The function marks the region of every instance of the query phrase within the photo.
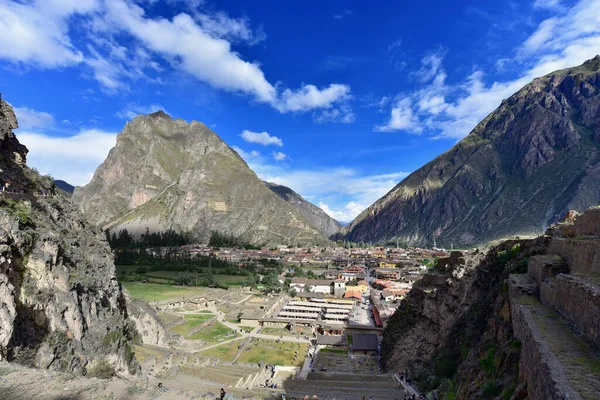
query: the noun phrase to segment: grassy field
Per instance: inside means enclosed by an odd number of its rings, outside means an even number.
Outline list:
[[[192,329],[212,318],[213,318],[213,314],[201,313],[203,314],[187,314],[183,317],[185,317],[185,322],[177,325],[171,328],[171,332],[178,334],[185,337],[189,334]]]
[[[149,282],[153,283],[170,284],[174,284],[175,282],[184,278],[189,278],[193,281],[196,277],[199,279],[203,277],[203,273],[196,274],[195,272],[179,271],[148,271],[147,272],[140,274],[148,279]],[[240,286],[242,283],[250,277],[243,276],[219,274],[218,272],[222,270],[216,269],[214,275],[214,280],[222,282],[230,286]],[[120,265],[116,265],[117,273],[135,273],[141,268],[150,269],[147,267],[142,266]]]
[[[123,282],[123,287],[128,290],[132,297],[146,301],[154,301],[179,300],[183,297],[202,295],[206,288],[198,287],[193,287],[177,286],[154,284],[149,284],[134,282]]]
[[[188,339],[193,340],[201,340],[210,343],[218,343],[226,340],[230,340],[234,338],[241,336],[219,322],[215,322],[204,328],[198,332],[188,337]]]
[[[198,354],[200,355],[218,359],[225,362],[231,362],[235,356],[238,350],[238,345],[242,343],[241,341],[236,341],[219,346],[206,350],[200,351]]]
[[[252,344],[247,347],[235,361],[249,363],[259,363],[263,362],[269,364],[287,366],[302,366],[309,345],[305,343],[288,343],[284,342],[278,343],[274,341],[258,340],[253,340]],[[294,356],[297,350],[299,354],[294,362]]]
[[[274,335],[281,336],[279,335],[288,336],[295,336],[290,330],[283,328],[278,328],[266,327],[262,329],[261,334],[270,335]]]

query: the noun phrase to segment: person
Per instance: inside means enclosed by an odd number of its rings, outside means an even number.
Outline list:
[[[220,400],[223,400],[225,397],[226,393],[224,389],[222,387],[220,390]]]

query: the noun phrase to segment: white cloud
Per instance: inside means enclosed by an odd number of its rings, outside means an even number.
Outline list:
[[[27,164],[38,169],[42,173],[51,175],[55,178],[64,180],[74,185],[84,185],[90,181],[96,169],[106,158],[110,150],[116,143],[116,133],[107,132],[96,130],[86,130],[70,137],[55,137],[40,133],[22,132],[17,133],[19,141],[25,145],[29,150],[27,158]]]
[[[262,162],[263,160],[262,156],[261,156],[260,152],[256,151],[247,152],[240,148],[236,146],[232,146],[231,148],[237,152],[240,156],[246,163],[257,162]]]
[[[343,19],[343,18],[352,14],[352,11],[347,9],[339,13],[334,14],[333,17],[335,19]]]
[[[564,10],[564,7],[561,0],[535,0],[534,3],[534,8],[542,9],[546,9],[559,11]]]
[[[270,145],[274,145],[279,147],[283,147],[283,141],[279,138],[275,136],[271,136],[268,132],[259,132],[261,133],[253,132],[248,130],[244,130],[240,135],[245,142],[251,143],[255,143],[260,144],[266,146]]]
[[[328,109],[324,110],[313,115],[313,120],[318,123],[352,123],[356,121],[356,117],[350,106],[347,104],[341,104],[339,108]]]
[[[401,98],[392,109],[390,118],[385,125],[375,126],[374,130],[378,132],[390,132],[399,130],[403,130],[408,132],[417,134],[422,132],[419,119],[413,110],[413,101],[409,98]]]
[[[115,114],[119,118],[131,120],[137,116],[141,114],[145,114],[145,115],[153,113],[159,111],[163,111],[168,114],[172,115],[167,112],[165,108],[159,104],[154,104],[143,106],[135,104],[128,104],[124,109],[120,111]]]
[[[223,12],[201,13],[196,9],[203,3],[197,1],[190,8],[191,14],[182,12],[170,19],[149,16],[140,5],[150,5],[150,0],[139,3],[123,0],[34,0],[28,3],[0,0],[0,58],[14,62],[46,68],[57,68],[78,64],[86,66],[105,91],[113,93],[129,89],[128,82],[143,78],[158,83],[162,82],[160,78],[151,78],[152,74],[163,70],[159,60],[177,70],[183,71],[217,89],[248,95],[282,112],[301,112],[332,107],[334,103],[346,99],[351,90],[347,85],[332,84],[322,89],[308,83],[296,90],[277,88],[267,80],[259,63],[244,60],[240,54],[232,49],[232,43],[255,44],[267,38],[261,27],[252,31],[247,18],[232,18]]]
[[[302,86],[299,90],[295,91],[288,89],[284,90],[281,96],[281,100],[277,103],[276,108],[282,112],[290,111],[294,112],[301,111],[306,111],[314,109],[330,108],[336,102],[347,100],[350,94],[350,86],[341,84],[332,84],[328,87],[323,89],[319,89],[314,85],[309,84]]]
[[[248,18],[235,19],[222,12],[218,12],[213,15],[203,14],[198,14],[194,16],[201,24],[203,29],[212,36],[218,38],[222,38],[232,42],[240,41],[253,45],[265,40],[267,36],[261,28],[255,31],[250,28]]]
[[[73,46],[69,37],[69,27],[66,20],[74,14],[92,12],[98,5],[97,0],[38,0],[24,4],[8,0],[0,0],[0,57],[21,63],[25,63],[44,68],[56,68],[76,64],[83,61],[83,54]]]
[[[16,115],[19,126],[19,128],[23,129],[36,128],[48,127],[53,126],[55,122],[54,117],[50,114],[46,112],[42,112],[31,109],[27,107],[12,107]]]
[[[350,222],[363,211],[368,207],[364,205],[351,201],[344,205],[342,209],[336,210],[331,209],[328,205],[322,202],[319,202],[318,206],[326,213],[331,217],[341,222]]]
[[[274,160],[278,161],[282,161],[288,159],[288,157],[285,153],[281,152],[272,152],[272,156]]]
[[[467,135],[482,119],[499,106],[502,100],[509,97],[533,79],[557,70],[578,65],[600,53],[600,2],[596,0],[581,0],[570,9],[555,10],[555,15],[541,22],[538,27],[516,51],[517,57],[511,61],[525,71],[513,80],[485,84],[483,71],[477,69],[467,77],[462,84],[451,86],[445,82],[446,75],[442,65],[442,58],[438,56],[429,56],[423,60],[423,67],[415,74],[425,83],[422,88],[409,94],[403,94],[400,100],[392,107],[390,120],[384,125],[374,127],[375,131],[393,131],[404,130],[410,133],[418,132],[419,127],[433,133],[435,138],[445,138],[460,139]],[[504,61],[506,66],[510,61]]]

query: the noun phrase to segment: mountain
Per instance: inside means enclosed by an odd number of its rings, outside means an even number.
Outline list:
[[[271,190],[284,200],[293,206],[304,216],[311,226],[315,228],[320,232],[327,237],[330,237],[336,233],[341,229],[342,225],[337,221],[331,217],[320,208],[307,201],[297,193],[288,187],[269,182],[264,182],[267,186]]]
[[[600,202],[600,55],[578,67],[558,71],[534,80],[508,99],[476,126],[470,134],[449,150],[413,173],[357,217],[340,236],[355,242],[375,242],[396,241],[416,245],[430,245],[436,240],[439,245],[470,246],[513,235],[536,235],[571,210],[582,211]]]
[[[212,231],[219,231],[256,244],[325,243],[329,240],[315,229],[295,207],[283,200],[266,186],[247,165],[242,158],[205,125],[195,121],[188,123],[181,119],[175,120],[162,111],[139,117],[127,124],[117,138],[117,144],[98,168],[90,184],[75,189],[73,200],[92,224],[115,230],[125,229],[135,234],[170,229],[191,233],[196,240],[207,241]]]
[[[54,185],[55,183],[56,187],[69,195],[72,195],[74,191],[75,187],[64,181],[60,180],[54,180]]]
[[[27,151],[12,132],[18,125],[12,107],[0,98],[0,167],[4,181],[10,182],[10,189],[0,194],[0,360],[41,368],[95,376],[118,373],[125,375],[137,373],[139,366],[133,354],[133,345],[143,340],[155,344],[164,343],[167,339],[149,306],[140,306],[129,301],[117,281],[112,253],[102,231],[86,225],[71,202],[58,194],[58,190],[51,179],[26,166]],[[19,398],[2,391],[6,398]]]

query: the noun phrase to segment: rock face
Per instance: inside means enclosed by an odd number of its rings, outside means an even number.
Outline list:
[[[11,107],[0,98],[0,167],[4,181],[9,181],[17,193],[1,192],[0,197],[0,359],[57,370],[92,374],[102,366],[123,374],[135,373],[139,367],[132,353],[132,345],[138,335],[132,321],[128,320],[126,302],[116,278],[112,254],[102,232],[87,225],[79,218],[75,208],[61,196],[56,196],[56,189],[50,177],[44,177],[24,165],[27,149],[19,143],[11,130],[17,126]]]
[[[170,229],[191,233],[196,240],[207,241],[212,231],[220,231],[254,243],[324,243],[328,240],[307,222],[303,215],[269,189],[236,153],[205,125],[195,121],[189,124],[182,120],[174,120],[163,112],[139,116],[127,124],[117,139],[117,143],[103,164],[98,168],[89,184],[74,191],[73,200],[91,223],[114,230],[125,229],[135,234]]]
[[[600,363],[600,354],[597,350],[600,340],[600,289],[598,278],[600,271],[600,235],[598,235],[600,208],[594,208],[581,215],[570,213],[565,221],[550,228],[545,236],[534,239],[504,241],[484,252],[454,253],[449,258],[439,260],[435,269],[418,282],[389,321],[384,333],[382,347],[383,362],[388,370],[408,368],[420,388],[426,391],[436,389],[438,398],[478,399],[483,398],[578,399],[594,399],[600,397],[600,381],[597,367]]]
[[[561,219],[569,209],[581,211],[600,203],[600,55],[578,67],[555,72],[535,80],[505,101],[457,145],[410,175],[386,195],[362,213],[344,230],[345,238],[357,242],[397,240],[416,245],[431,245],[435,238],[440,245],[470,246],[516,235],[539,235],[551,224]]]
[[[288,187],[269,182],[264,183],[275,193],[293,206],[304,216],[311,226],[315,228],[325,236],[330,237],[336,233],[341,229],[342,225],[337,221],[325,213],[322,209],[307,201],[297,193]]]

